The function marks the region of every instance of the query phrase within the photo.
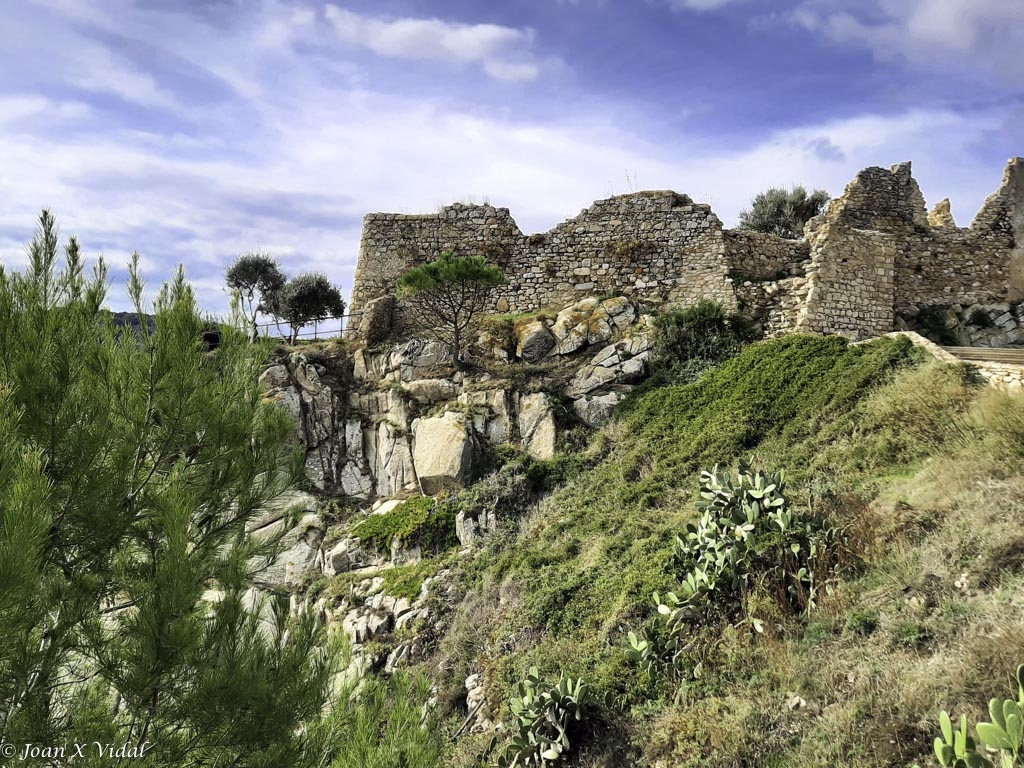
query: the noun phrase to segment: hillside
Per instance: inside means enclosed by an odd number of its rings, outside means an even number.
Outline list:
[[[408,765],[492,765],[506,747],[512,715],[508,705],[534,666],[543,684],[578,678],[586,684],[581,719],[568,724],[564,766],[739,766],[931,765],[940,709],[978,721],[990,696],[1010,694],[1009,677],[1023,659],[1024,499],[1024,401],[988,390],[965,366],[939,364],[899,337],[854,346],[837,337],[792,336],[753,345],[689,383],[657,385],[658,376],[628,396],[610,422],[595,432],[578,428],[565,434],[555,456],[541,461],[508,447],[465,489],[389,508],[383,516],[345,513],[333,529],[378,549],[376,566],[315,581],[312,594],[338,615],[383,601],[413,600],[420,614],[363,634],[354,627],[358,651],[371,668],[390,672],[407,659],[432,682],[437,757],[409,760]],[[743,571],[729,588],[723,578],[684,626],[679,647],[648,667],[629,658],[629,632],[662,634],[652,593],[678,592],[685,571],[673,555],[675,537],[697,518],[701,468],[732,473],[745,458],[769,472],[785,469],[787,507],[809,532],[799,541],[815,543],[814,557],[784,555],[797,539],[755,531]],[[493,520],[490,532],[458,548],[456,520]],[[797,566],[811,569],[813,578],[796,578]]]

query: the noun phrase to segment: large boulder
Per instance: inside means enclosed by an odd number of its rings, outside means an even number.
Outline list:
[[[413,399],[422,404],[430,404],[453,399],[458,395],[459,386],[448,379],[418,379],[402,384],[402,387]]]
[[[414,423],[414,466],[423,495],[435,495],[443,490],[462,487],[468,479],[471,471],[474,452],[473,440],[465,418],[462,414],[447,412],[439,417],[417,419]]]
[[[634,322],[636,318],[636,309],[625,297],[615,297],[602,301],[590,296],[562,310],[558,315],[551,329],[556,342],[555,353],[563,355],[572,353],[585,346],[605,343]]]
[[[590,397],[583,397],[574,401],[573,406],[574,410],[580,419],[590,427],[595,428],[608,421],[617,405],[624,395],[614,392],[610,392],[606,394]]]
[[[526,394],[520,398],[518,422],[522,444],[533,457],[541,460],[550,458],[555,454],[556,426],[549,396],[545,393]]]
[[[569,385],[568,392],[569,397],[577,398],[592,391],[609,385],[617,380],[617,369],[602,366],[588,365],[578,371]]]
[[[517,343],[516,350],[516,356],[530,363],[538,363],[546,356],[555,345],[555,338],[542,321],[534,319],[532,320],[516,322],[514,329]]]
[[[553,325],[551,331],[557,342],[555,352],[562,355],[574,352],[587,344],[587,330],[586,326],[590,316],[599,305],[599,299],[592,297],[588,297],[566,308],[559,312]]]
[[[510,396],[505,389],[466,391],[459,395],[458,402],[470,408],[472,412],[472,421],[475,434],[483,439],[492,446],[496,447],[509,441],[511,433]]]

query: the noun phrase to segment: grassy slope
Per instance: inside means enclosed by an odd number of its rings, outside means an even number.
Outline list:
[[[524,517],[517,528],[462,565],[465,595],[435,658],[443,706],[457,706],[461,682],[469,671],[483,671],[496,706],[531,664],[557,679],[558,672],[586,677],[597,701],[579,738],[581,765],[903,765],[927,761],[938,706],[979,712],[987,697],[1005,689],[1004,679],[1024,653],[1020,589],[1024,542],[1024,477],[1018,473],[1024,406],[980,394],[961,369],[927,364],[902,340],[887,339],[852,347],[839,338],[792,337],[753,346],[691,386],[657,388],[635,399],[622,417],[599,437],[606,456]],[[704,664],[700,679],[654,686],[623,658],[625,629],[637,626],[651,611],[650,593],[674,586],[668,565],[672,538],[692,516],[698,469],[749,455],[790,472],[792,498],[808,498],[847,529],[866,564],[847,571],[840,588],[807,618],[778,615],[765,636],[755,638],[731,628],[709,627],[692,660]],[[466,766],[481,740],[463,737],[450,761]],[[794,694],[808,703],[795,709],[786,705]],[[955,586],[965,571],[968,587]]]

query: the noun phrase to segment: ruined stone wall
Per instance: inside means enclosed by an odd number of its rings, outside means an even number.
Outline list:
[[[917,230],[909,234],[898,250],[896,262],[896,287],[895,304],[897,312],[903,314],[924,307],[950,303],[954,300],[966,304],[987,304],[1006,301],[1009,289],[1009,274],[1013,237],[993,231],[954,228]]]
[[[807,226],[812,258],[806,272],[812,285],[797,325],[804,330],[825,333],[841,333],[856,339],[870,337],[893,329],[897,315],[911,315],[926,307],[951,303],[952,299],[965,304],[990,304],[1006,300],[1011,291],[1015,242],[1024,240],[1024,225],[1016,235],[1012,222],[1016,209],[1019,171],[1012,161],[999,191],[989,198],[971,229],[957,229],[948,211],[948,201],[942,201],[930,217],[908,162],[887,169],[869,168],[859,173],[841,197],[832,201],[827,212]]]
[[[929,216],[925,226],[918,224],[905,234],[897,257],[896,310],[902,314],[916,311],[920,308],[951,303],[972,304],[989,304],[1024,299],[1024,281],[1021,268],[1024,264],[1024,163],[1018,158],[1008,163],[1001,187],[987,199],[969,228],[957,228],[949,212],[948,200],[941,201]]]
[[[758,323],[767,339],[799,331],[797,324],[801,309],[806,303],[810,287],[808,278],[800,276],[770,281],[744,281],[734,284],[739,306],[742,310]]]
[[[519,312],[562,307],[588,295],[623,294],[654,303],[690,304],[707,297],[733,307],[742,304],[773,334],[797,331],[843,334],[856,340],[892,331],[899,316],[910,316],[927,307],[956,303],[986,305],[1024,299],[1024,160],[1011,160],[1000,188],[987,201],[970,228],[956,228],[945,200],[929,216],[909,163],[861,171],[823,215],[808,223],[806,240],[794,241],[757,233],[726,231],[711,209],[673,191],[644,192],[602,200],[546,233],[524,236],[505,208],[453,205],[431,215],[372,214],[366,217],[350,310],[357,315],[370,300],[394,292],[397,279],[408,268],[435,259],[442,252],[481,253],[504,270],[509,282],[493,291],[493,312]]]
[[[810,253],[809,244],[804,240],[792,240],[765,233],[737,230],[725,230],[724,235],[727,260],[731,274],[735,280],[741,282],[749,280],[757,281],[782,279],[786,277],[803,275]]]
[[[370,300],[395,292],[397,280],[409,268],[432,261],[445,251],[481,253],[507,270],[506,257],[523,238],[507,208],[454,204],[435,214],[417,215],[371,213],[364,217],[360,250],[349,311],[354,314],[352,325],[358,326],[358,315]]]
[[[695,204],[689,197],[671,192],[645,192],[602,200],[546,233],[524,237],[504,207],[450,205],[437,214],[419,216],[376,214],[366,216],[351,306],[356,314],[372,299],[393,291],[397,280],[405,269],[433,260],[446,249],[462,253],[481,253],[504,270],[508,283],[493,290],[495,312],[517,312],[560,307],[589,295],[615,294],[636,295],[653,302],[693,303],[705,296],[733,307],[735,299],[729,282],[722,225],[707,205]]]

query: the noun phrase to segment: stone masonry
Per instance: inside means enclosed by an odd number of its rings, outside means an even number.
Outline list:
[[[365,218],[351,305],[354,332],[359,314],[371,301],[394,293],[396,281],[406,269],[431,261],[444,251],[484,255],[504,270],[508,282],[493,291],[493,311],[518,313],[564,306],[587,296],[621,294],[654,304],[685,305],[707,298],[750,312],[771,336],[791,332],[838,333],[857,340],[893,331],[925,309],[957,303],[987,305],[1024,300],[1024,158],[1010,160],[1000,188],[988,198],[969,229],[955,226],[946,199],[929,214],[909,163],[863,169],[824,213],[807,224],[804,240],[794,241],[759,233],[726,230],[710,208],[672,191],[643,192],[604,199],[544,234],[523,235],[505,207],[454,205],[430,215],[369,214]],[[395,316],[402,318],[400,299]]]

